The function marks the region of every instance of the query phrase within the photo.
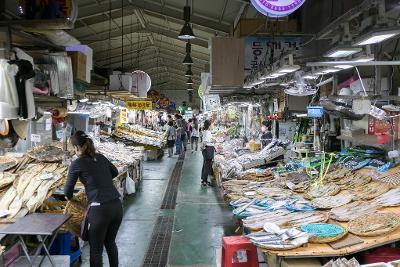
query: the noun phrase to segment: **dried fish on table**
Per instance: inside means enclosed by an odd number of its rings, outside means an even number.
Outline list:
[[[325,184],[321,184],[323,185],[317,184],[315,184],[311,185],[304,195],[305,198],[308,199],[312,199],[325,196],[332,196],[338,194],[340,191],[340,187],[334,183],[329,183]]]
[[[308,243],[309,235],[297,229],[293,228],[285,229],[280,229],[276,224],[268,223],[264,226],[264,231],[250,234],[246,236],[253,244],[261,248],[272,250],[287,250],[296,248]]]
[[[16,190],[12,185],[3,196],[0,201],[0,211],[3,210],[8,210],[10,205],[13,201],[16,196],[17,196],[17,192]]]
[[[352,189],[360,187],[365,185],[369,183],[372,179],[370,176],[354,174],[355,175],[350,175],[345,178],[341,180],[336,182],[336,184],[340,185],[341,189],[345,190],[346,189]]]
[[[328,181],[332,182],[336,182],[341,180],[347,176],[352,174],[352,170],[343,167],[339,167],[339,168],[328,173],[325,179]]]
[[[0,173],[0,190],[4,189],[5,188],[14,182],[17,176],[16,174],[6,173]]]
[[[280,209],[280,210],[275,211],[249,217],[243,220],[243,225],[253,230],[257,230],[262,229],[263,225],[268,222],[277,224],[282,227],[297,227],[305,223],[313,223],[326,222],[330,216],[327,213],[315,211],[295,212],[291,212],[287,210]]]
[[[32,158],[41,162],[46,162],[50,163],[55,162],[60,162],[63,160],[64,154],[63,150],[60,148],[55,146],[49,145],[42,145],[32,148],[29,152],[28,150],[27,155],[31,158]]]
[[[14,167],[18,164],[18,160],[14,158],[6,156],[0,156],[0,172],[3,172],[9,170]]]
[[[21,172],[20,175],[16,181],[16,187],[18,195],[23,195],[24,192],[27,187],[33,178],[39,174],[45,167],[45,165],[41,164],[31,164],[26,167],[26,169]]]
[[[379,206],[388,207],[400,206],[400,188],[395,188],[383,194],[375,199],[375,201]]]
[[[398,214],[392,213],[374,213],[370,214],[365,214],[358,217],[350,221],[348,225],[349,232],[359,236],[379,236],[387,234],[397,229],[400,225],[400,218]]]
[[[279,199],[284,199],[289,198],[292,194],[293,193],[289,190],[280,188],[276,188],[265,187],[257,189],[257,194],[260,195],[267,197],[269,197]]]
[[[301,182],[295,185],[291,188],[291,190],[297,193],[304,193],[310,186],[310,181],[303,181],[305,182]]]
[[[376,179],[378,180],[387,183],[391,185],[397,186],[400,185],[400,171],[398,171],[393,173],[392,173],[382,176],[378,178]]]
[[[354,196],[351,194],[337,194],[339,195],[316,198],[315,199],[311,201],[311,205],[316,208],[319,209],[330,209],[342,206],[349,203],[353,200]]]
[[[391,189],[391,187],[389,184],[381,182],[372,182],[365,185],[355,189],[351,190],[351,192],[354,196],[356,200],[370,200],[375,198],[385,193]]]
[[[378,205],[375,202],[371,201],[367,202],[363,201],[355,201],[340,207],[334,208],[331,210],[330,217],[331,219],[344,222],[349,221],[356,218],[361,215],[370,213],[374,212],[378,209]]]

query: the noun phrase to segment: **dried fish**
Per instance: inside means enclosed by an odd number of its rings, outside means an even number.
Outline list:
[[[49,145],[44,145],[40,146],[36,146],[26,153],[29,157],[42,162],[60,162],[63,160],[64,154],[63,150],[60,148],[55,146]]]
[[[17,175],[9,173],[0,173],[0,189],[2,189],[8,186],[14,182],[17,176]]]
[[[14,158],[6,156],[0,156],[0,172],[3,172],[8,170],[14,167],[18,164],[18,160]]]
[[[382,235],[387,234],[397,229],[400,225],[400,218],[398,214],[390,213],[374,213],[370,214],[365,214],[360,216],[355,219],[350,221],[348,225],[349,231],[350,232],[356,235],[363,236],[378,236]]]
[[[375,202],[371,201],[369,202],[361,201],[357,201],[341,206],[342,207],[333,208],[331,211],[330,215],[331,219],[339,221],[349,221],[356,218],[361,215],[366,214],[368,214],[377,210],[378,206]]]
[[[387,207],[400,206],[400,188],[395,188],[383,194],[375,199],[375,202],[379,205],[385,207]]]
[[[10,205],[13,201],[14,199],[17,195],[17,193],[14,187],[11,186],[3,196],[1,199],[0,204],[0,210],[8,210]]]
[[[389,184],[381,182],[372,182],[370,183],[365,185],[358,188],[352,190],[351,193],[355,195],[355,199],[362,200],[370,200],[375,198],[385,193],[391,189],[391,187]]]
[[[327,196],[333,196],[339,193],[340,191],[340,187],[334,183],[329,183],[327,184],[321,184],[323,185],[315,184],[311,185],[311,186],[304,195],[304,196],[306,199],[310,199],[322,197]]]
[[[340,195],[323,197],[312,200],[311,205],[316,208],[321,209],[330,209],[342,206],[352,201],[354,197],[352,194],[338,194]]]

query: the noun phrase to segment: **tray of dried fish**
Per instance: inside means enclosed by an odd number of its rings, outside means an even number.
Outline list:
[[[320,209],[330,209],[342,206],[349,203],[353,200],[354,196],[351,194],[337,194],[339,195],[332,196],[328,196],[324,197],[316,198],[311,201],[311,205],[315,208]]]
[[[391,207],[400,206],[400,188],[395,188],[391,190],[390,190],[376,198],[375,201],[377,204],[378,205],[384,207]]]
[[[246,236],[252,243],[261,248],[271,250],[288,250],[296,248],[301,246],[307,243],[309,238],[308,234],[293,228],[286,229],[282,229],[275,224],[271,223],[264,224],[264,231],[250,234]]]
[[[282,227],[298,227],[306,223],[315,223],[326,222],[329,218],[329,214],[324,212],[315,211],[295,212],[291,212],[285,209],[280,209],[278,210],[264,213],[259,215],[251,216],[243,220],[243,225],[248,228],[252,230],[257,230],[262,229],[263,225],[268,222],[277,224]]]
[[[372,201],[368,202],[362,201],[355,201],[342,206],[341,207],[333,208],[330,213],[330,218],[337,221],[346,222],[356,218],[361,215],[366,214],[373,212],[374,212],[378,209],[378,205],[374,202]]]
[[[340,180],[351,174],[352,172],[351,170],[343,167],[342,168],[338,168],[337,170],[332,171],[327,174],[326,179],[327,180],[331,182],[335,182]]]
[[[51,163],[56,162],[60,162],[63,160],[64,154],[61,148],[49,145],[44,145],[35,147],[26,153],[31,158],[37,160],[41,162],[46,162]]]
[[[372,182],[365,185],[355,189],[351,190],[351,192],[354,196],[355,200],[370,200],[380,196],[381,195],[385,193],[391,189],[391,187],[389,184],[381,182]]]
[[[9,170],[14,167],[18,164],[18,160],[14,158],[6,156],[0,156],[0,172],[3,172]]]
[[[389,184],[392,185],[396,186],[400,185],[400,172],[394,172],[396,173],[392,173],[385,176],[379,177],[378,180]]]
[[[321,197],[326,196],[332,196],[338,194],[340,191],[340,187],[337,185],[333,183],[329,183],[325,184],[312,184],[309,189],[308,189],[304,195],[305,198],[308,199],[312,199]]]
[[[363,175],[353,174],[355,175],[350,175],[341,180],[336,182],[343,190],[348,189],[352,189],[356,188],[361,187],[369,183],[372,179],[371,177]]]
[[[289,198],[292,194],[293,193],[289,190],[280,188],[276,188],[264,187],[256,190],[257,194],[260,195],[267,197],[269,197],[279,199],[284,199]]]
[[[339,240],[345,236],[346,236],[348,232],[347,229],[341,226],[333,224],[318,223],[316,224],[305,224],[301,226],[301,231],[308,233],[310,236],[310,243],[328,243],[333,242]]]
[[[385,235],[397,229],[400,225],[400,219],[399,215],[392,213],[373,213],[371,214],[365,214],[358,217],[350,221],[348,225],[349,232],[359,236],[363,236],[368,237]]]

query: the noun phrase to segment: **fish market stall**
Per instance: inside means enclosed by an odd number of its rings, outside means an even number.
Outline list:
[[[138,125],[126,125],[125,127],[121,127],[117,128],[113,135],[115,139],[127,145],[132,146],[144,146],[145,150],[145,156],[147,160],[155,160],[161,158],[163,155],[163,149],[166,144],[166,136],[165,132],[161,132],[150,130]]]
[[[319,157],[304,159],[300,162],[294,160],[277,167],[247,169],[237,161],[226,160],[227,155],[219,155],[215,157],[219,188],[224,196],[225,201],[233,208],[232,213],[244,228],[248,238],[266,254],[267,258],[279,262],[285,258],[337,257],[350,255],[397,242],[400,238],[400,167],[385,168],[386,163],[379,153],[369,154],[358,147],[340,154],[323,154]]]

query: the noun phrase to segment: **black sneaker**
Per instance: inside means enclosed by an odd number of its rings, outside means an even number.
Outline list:
[[[202,182],[201,185],[202,187],[206,187],[207,186],[207,182]]]
[[[212,187],[213,187],[213,184],[211,182],[207,182],[207,186]]]

